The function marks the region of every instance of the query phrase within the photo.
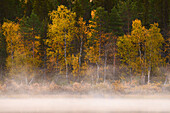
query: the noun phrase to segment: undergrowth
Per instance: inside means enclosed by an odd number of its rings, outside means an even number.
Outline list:
[[[10,82],[4,84],[0,84],[0,94],[19,94],[23,93],[30,94],[55,94],[65,92],[65,93],[76,94],[87,94],[90,92],[96,92],[106,94],[151,94],[164,93],[169,94],[170,92],[170,84],[164,85],[161,82],[157,83],[153,83],[142,85],[137,84],[135,80],[129,82],[118,80],[114,81],[114,83],[103,82],[94,84],[86,83],[81,83],[75,82],[71,84],[67,85],[58,85],[54,82],[48,83],[35,83],[28,85],[23,84],[21,83],[19,84],[14,81],[11,80]]]

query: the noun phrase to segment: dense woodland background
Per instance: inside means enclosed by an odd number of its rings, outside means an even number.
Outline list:
[[[102,82],[113,82],[116,80],[129,81],[133,81],[133,79],[139,79],[139,84],[143,84],[158,81],[162,81],[162,83],[168,83],[168,70],[170,51],[169,47],[170,37],[170,27],[169,0],[86,0],[1,0],[0,5],[0,79],[1,83],[5,82],[8,79],[12,79],[20,83],[31,84],[32,82],[53,81],[60,84],[65,84],[77,81],[78,82],[86,81],[91,83]]]

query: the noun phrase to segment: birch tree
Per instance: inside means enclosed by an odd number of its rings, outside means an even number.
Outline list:
[[[46,42],[49,47],[50,47],[47,51],[49,55],[55,54],[56,55],[59,48],[63,54],[64,52],[65,66],[65,74],[68,81],[69,81],[68,74],[68,59],[67,61],[68,55],[68,48],[72,39],[74,31],[75,24],[75,20],[76,14],[67,9],[68,8],[62,5],[60,6],[58,6],[57,11],[53,10],[53,11],[49,13],[52,22],[53,23],[49,24],[48,33],[49,34],[47,34],[49,38]],[[64,47],[63,49],[61,45],[64,45]],[[59,46],[56,45],[58,42]],[[53,49],[53,51],[49,50],[52,49]]]
[[[136,19],[132,24],[132,30],[131,35],[125,35],[121,37],[118,38],[118,42],[117,43],[118,47],[118,51],[121,58],[121,61],[129,67],[131,72],[134,70],[139,73],[140,71],[141,77],[141,83],[144,84],[145,82],[145,76],[147,72],[148,79],[148,83],[150,83],[150,76],[152,68],[159,66],[163,61],[161,59],[161,47],[164,40],[160,32],[160,29],[158,28],[158,24],[151,24],[151,25],[150,29],[147,29],[143,26],[142,25],[140,20]]]

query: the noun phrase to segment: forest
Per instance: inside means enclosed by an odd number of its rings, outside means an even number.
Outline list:
[[[14,81],[18,84],[23,84],[27,85],[43,83],[48,83],[59,86],[72,84],[77,88],[84,83],[95,84],[102,84],[106,83],[111,84],[120,88],[120,84],[143,85],[157,84],[161,85],[169,84],[170,78],[170,63],[169,59],[170,55],[170,27],[169,0],[1,0],[0,5],[0,84],[8,84],[12,81]]]

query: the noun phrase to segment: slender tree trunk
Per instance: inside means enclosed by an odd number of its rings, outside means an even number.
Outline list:
[[[166,76],[164,84],[165,86],[168,80],[168,71],[167,66],[166,64],[165,71],[165,76]]]
[[[150,77],[151,69],[151,65],[152,61],[151,63],[152,53],[151,55],[152,47],[152,41],[150,45],[149,44],[150,48],[150,52],[149,50],[150,54],[149,62],[148,71],[148,85],[150,82]],[[152,37],[151,36],[151,38],[152,38]]]
[[[105,57],[104,70],[104,83],[106,80],[106,76],[107,72],[106,67],[107,69],[107,52],[105,47]]]
[[[150,77],[151,67],[149,65],[148,70],[148,85],[150,82]]]
[[[34,51],[35,47],[35,41],[33,39],[33,61],[34,63],[35,52],[34,54],[35,49]]]
[[[132,83],[132,68],[130,68],[130,83]]]
[[[81,66],[81,61],[82,51],[83,43],[83,39],[81,35],[80,39],[81,37],[80,49],[79,62],[79,72],[78,70],[79,81],[80,83],[80,78]]]
[[[56,66],[57,64],[57,70],[56,68],[57,74],[58,76],[59,70],[59,57],[58,59],[59,55],[59,49],[58,49],[57,53],[57,57],[56,64],[57,62]]]
[[[99,80],[99,68],[100,68],[98,63],[96,61],[97,69],[97,83]]]
[[[168,80],[168,73],[165,73],[166,78],[165,79],[164,85],[166,85]]]
[[[100,77],[100,63],[101,51],[101,29],[100,31],[99,44],[99,59],[97,67],[98,75],[98,80]]]
[[[46,52],[46,47],[43,49],[45,50],[44,53],[45,51],[44,58],[44,75],[43,73],[44,77],[43,75],[43,80],[46,80],[46,72],[47,66],[46,61],[47,57]]]
[[[145,84],[145,78],[143,70],[142,61],[142,54],[140,46],[140,43],[138,43],[139,45],[139,50],[140,58],[141,70],[141,83],[144,84]]]
[[[92,72],[91,77],[91,84],[95,83],[94,82],[94,74]]]
[[[67,52],[66,43],[67,45],[66,40],[66,35],[65,33],[64,40],[65,44],[64,45],[65,47],[64,52],[65,50],[64,55],[65,59],[66,71],[66,78],[68,81],[69,84],[68,71],[67,60],[66,56],[67,58],[67,55],[66,50]]]
[[[26,85],[28,85],[28,79],[26,75],[25,80]]]
[[[115,36],[114,38],[114,51],[113,60],[114,58],[113,63],[113,76],[117,75],[116,74],[116,45]]]
[[[151,51],[150,53],[150,59],[148,69],[148,85],[150,83],[150,79],[151,67]]]
[[[14,60],[13,51],[13,40],[11,38],[11,53],[12,65],[12,69],[13,67],[13,58]]]
[[[33,64],[34,66],[34,62],[35,52],[35,38],[34,29],[33,32]]]

